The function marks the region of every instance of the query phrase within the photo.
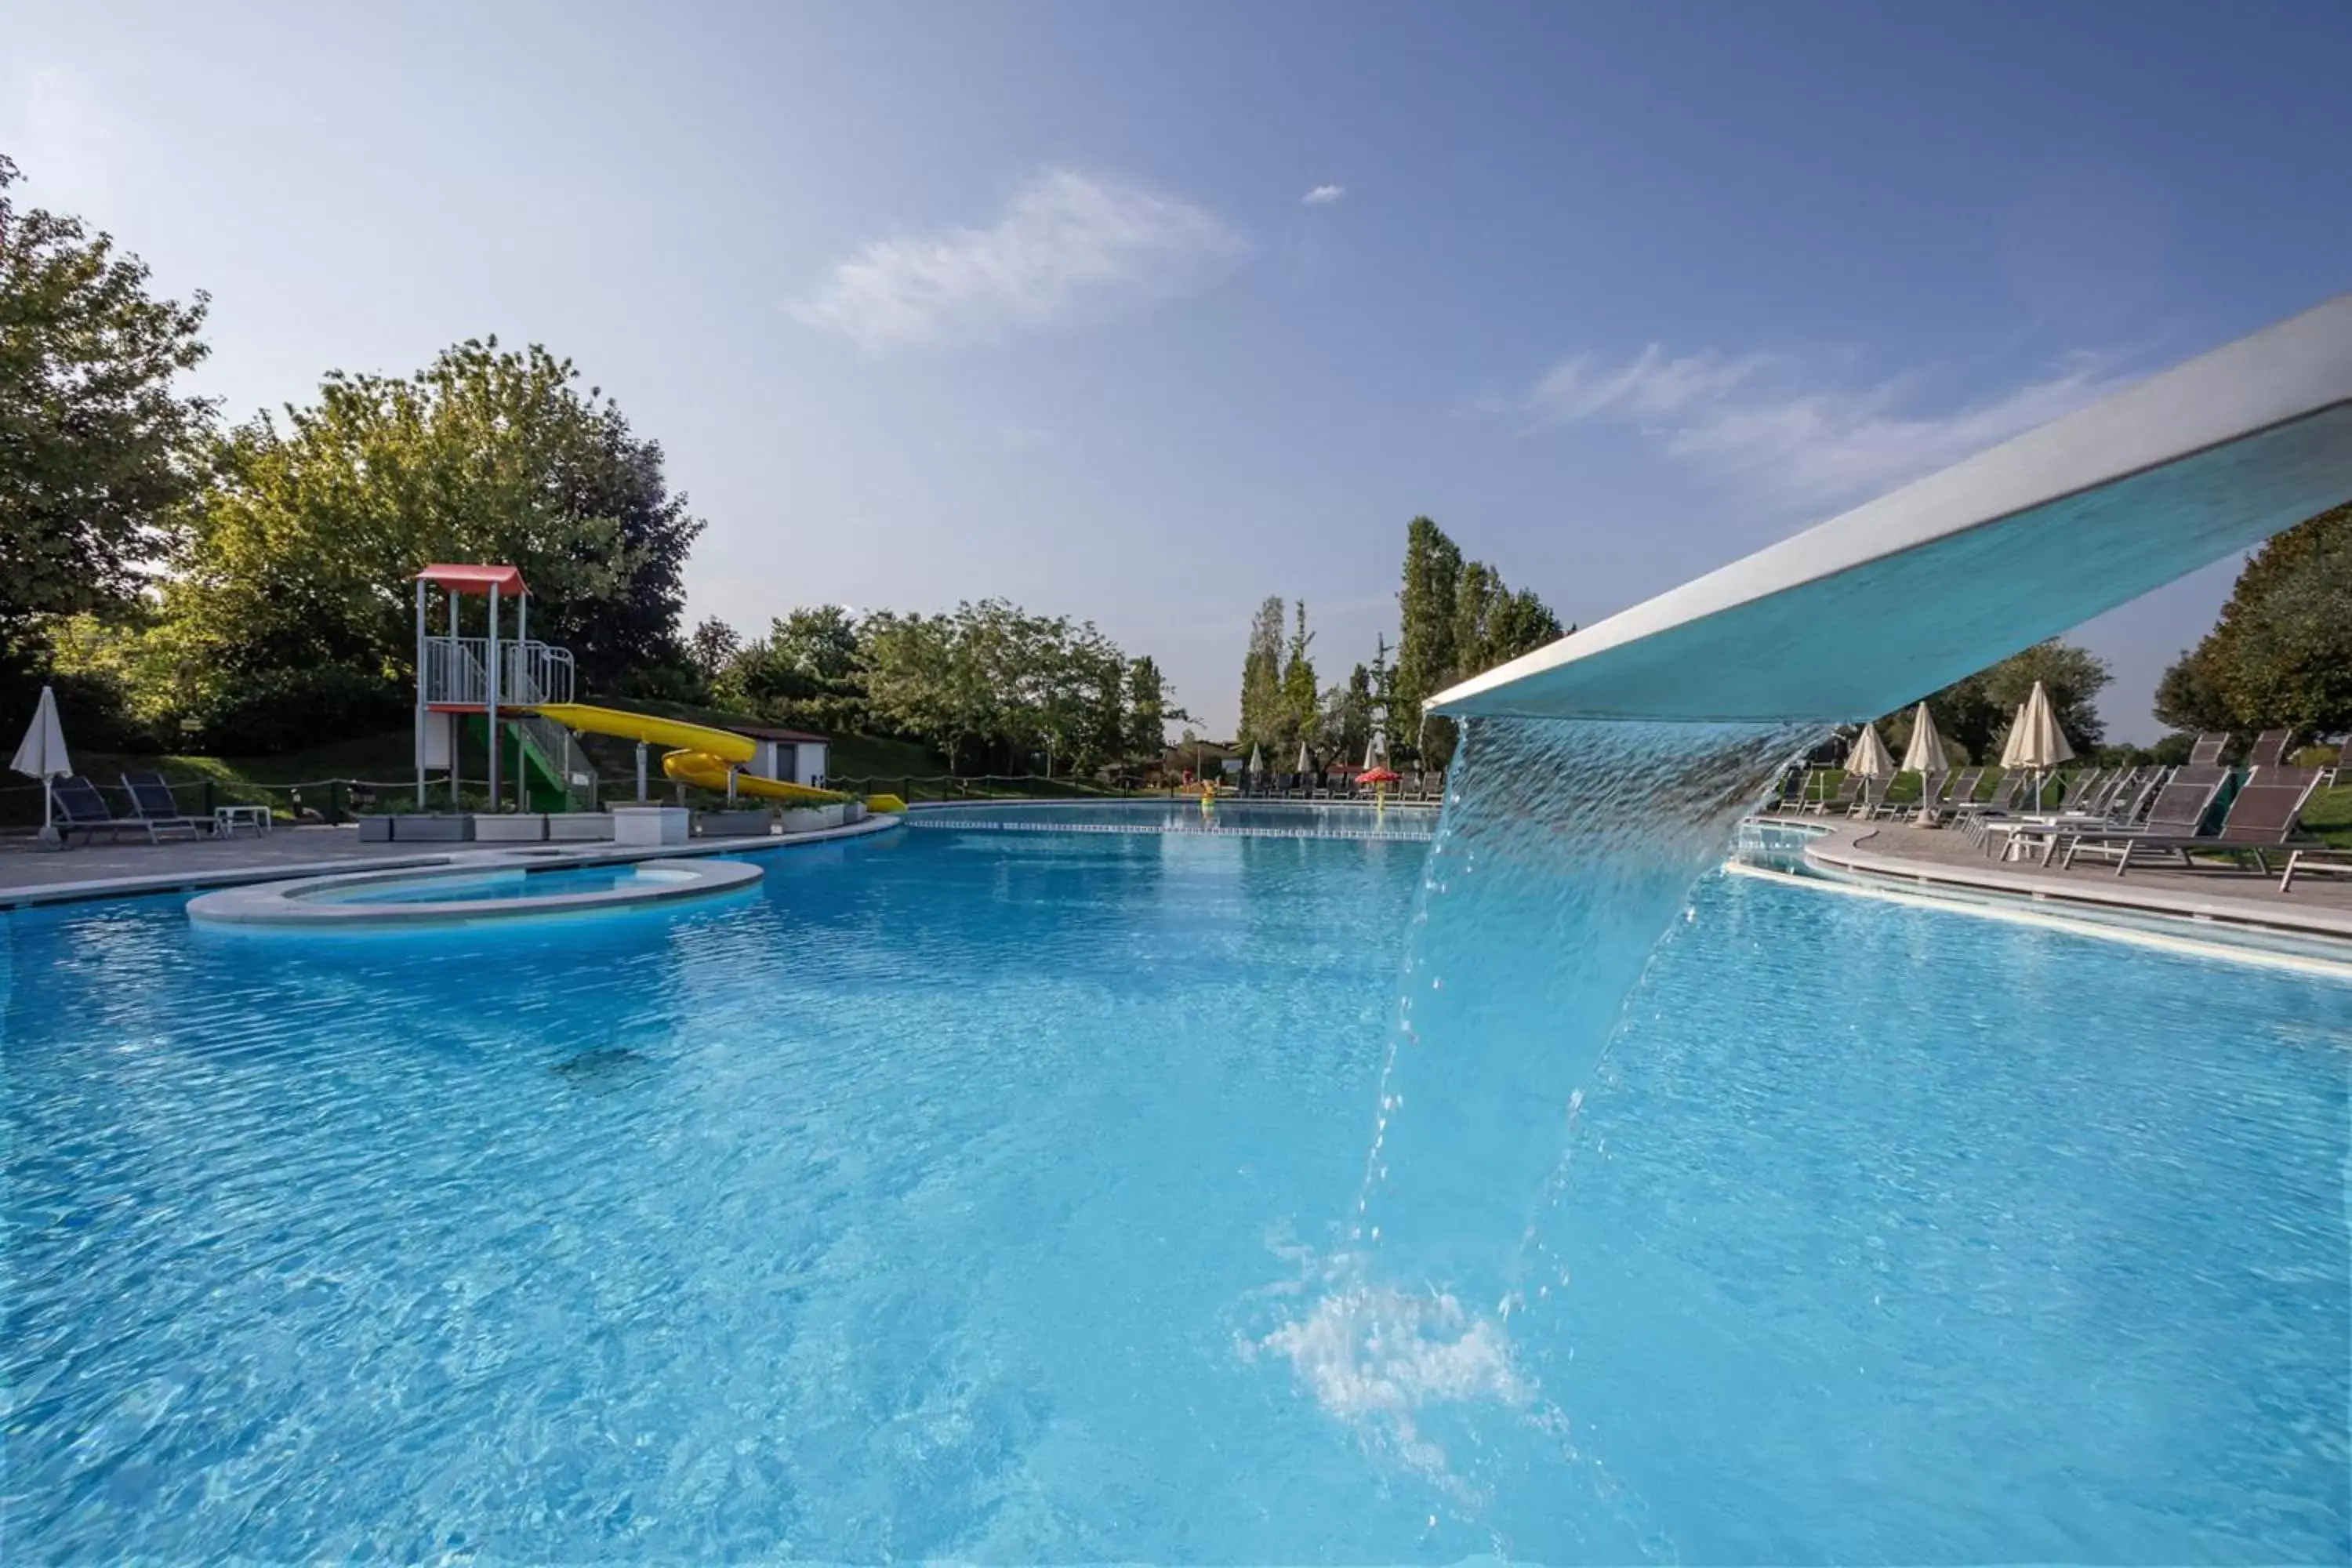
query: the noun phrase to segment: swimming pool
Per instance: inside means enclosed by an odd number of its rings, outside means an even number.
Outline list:
[[[661,867],[623,864],[531,870],[518,868],[468,874],[423,873],[368,884],[340,886],[306,896],[306,901],[348,905],[408,904],[457,900],[494,901],[586,893],[612,892],[664,884],[668,876]]]
[[[1360,1190],[1423,846],[1385,840],[937,829],[774,852],[747,900],[555,927],[389,934],[354,944],[205,942],[170,898],[5,917],[6,1514],[11,1560],[382,1557],[1257,1562],[1643,1561],[2336,1561],[2352,1551],[2343,1394],[2352,1370],[2344,1194],[2352,987],[1754,880],[1710,878],[1643,978],[1586,1105],[1568,1181],[1532,1214],[1528,1246],[1566,1277],[1487,1338],[1415,1360],[1332,1340],[1324,1306],[1349,1278],[1343,1225]]]

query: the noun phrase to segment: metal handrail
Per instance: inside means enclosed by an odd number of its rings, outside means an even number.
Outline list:
[[[498,697],[501,707],[572,701],[575,684],[573,656],[568,648],[539,642],[501,639],[499,646],[500,679]],[[486,706],[489,698],[488,668],[489,643],[487,637],[428,637],[425,641],[426,703]]]

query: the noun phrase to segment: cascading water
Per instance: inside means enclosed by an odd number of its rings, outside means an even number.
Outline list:
[[[1758,724],[1472,719],[1465,722],[1448,798],[1417,903],[1363,1184],[1339,1256],[1318,1270],[1303,1311],[1261,1342],[1290,1357],[1304,1384],[1337,1416],[1360,1425],[1416,1468],[1453,1479],[1449,1450],[1476,1442],[1480,1405],[1548,1409],[1547,1397],[1511,1347],[1511,1316],[1560,1291],[1564,1268],[1542,1251],[1538,1226],[1563,1180],[1578,1108],[1625,998],[1697,879],[1723,858],[1737,823],[1780,765],[1822,731],[1818,722]]]

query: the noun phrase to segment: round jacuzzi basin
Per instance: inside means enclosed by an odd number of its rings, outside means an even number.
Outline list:
[[[322,930],[400,928],[596,912],[709,896],[745,887],[762,876],[760,867],[734,860],[676,860],[541,868],[520,867],[456,868],[333,874],[227,889],[202,895],[188,905],[190,918],[209,924]]]

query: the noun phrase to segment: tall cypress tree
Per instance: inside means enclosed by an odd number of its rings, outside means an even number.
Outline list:
[[[1284,668],[1279,696],[1285,763],[1295,760],[1296,749],[1302,739],[1312,741],[1319,715],[1319,690],[1308,650],[1313,635],[1307,627],[1307,606],[1302,599],[1295,604],[1296,621]]]
[[[1399,602],[1401,634],[1391,692],[1392,742],[1407,749],[1413,746],[1421,731],[1423,703],[1450,682],[1457,663],[1454,638],[1455,602],[1463,562],[1460,551],[1431,519],[1418,516],[1410,522]]]
[[[1253,618],[1242,676],[1240,730],[1235,743],[1245,749],[1254,744],[1278,745],[1281,724],[1284,599],[1277,595],[1265,598]]]

